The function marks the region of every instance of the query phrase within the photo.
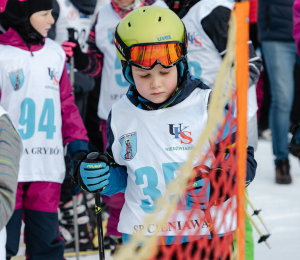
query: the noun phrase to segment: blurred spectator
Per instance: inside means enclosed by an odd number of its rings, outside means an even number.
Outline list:
[[[294,81],[293,72],[297,56],[297,52],[293,37],[293,8],[294,0],[259,0],[258,22],[259,36],[261,42],[263,54],[270,83],[271,103],[269,119],[269,123],[272,133],[272,138],[273,154],[275,155],[276,175],[276,183],[283,184],[287,184],[291,183],[290,169],[288,155],[289,152],[287,135],[289,130],[290,117],[294,94]]]
[[[299,55],[300,57],[300,0],[295,0],[294,7],[293,19],[294,23],[294,27],[293,36],[295,40],[297,49]]]
[[[300,124],[300,86],[300,76],[299,78],[300,72],[300,59],[298,56],[297,61],[297,65],[298,65],[295,71],[295,78],[296,82],[295,83],[298,87],[295,92],[295,99],[296,99],[293,106],[293,110],[297,112],[292,112],[292,122],[295,123],[298,121],[298,128]],[[293,17],[294,23],[294,28],[293,35],[295,40],[298,53],[299,57],[300,55],[300,0],[296,0],[294,4],[294,13]],[[300,159],[300,130],[298,130],[294,129],[294,133],[295,137],[291,143],[290,150],[291,153]]]
[[[295,88],[294,97],[294,101],[291,114],[291,127],[292,127],[299,121],[300,117],[300,57],[297,57],[295,66],[294,71]],[[299,138],[296,139],[299,141]]]
[[[54,40],[61,45],[64,42],[69,40],[68,29],[74,29],[74,36],[82,51],[86,54],[88,46],[87,41],[89,33],[94,21],[95,11],[97,0],[55,0],[52,14],[55,21],[48,33],[48,37]],[[73,219],[73,203],[71,194],[73,187],[69,174],[71,170],[71,158],[69,153],[65,156],[66,170],[66,176],[62,185],[60,200],[60,231],[65,243],[65,250],[75,249]],[[79,194],[77,197],[78,222],[79,242],[80,250],[93,249],[92,237],[90,225],[90,218],[94,211],[88,210],[84,194]],[[88,98],[89,92],[93,90],[95,83],[94,78],[88,75],[78,72],[75,68],[74,73],[74,82],[73,89],[75,97],[75,103],[84,122],[87,114]],[[70,73],[69,68],[69,63],[67,63],[68,73]]]
[[[258,46],[257,31],[257,18],[258,4],[258,0],[250,0],[250,13],[249,17],[250,21],[250,39],[252,42],[254,49],[256,50]]]
[[[6,243],[6,227],[5,227],[12,215],[15,205],[16,192],[18,175],[19,163],[22,147],[21,139],[17,131],[16,131],[4,109],[0,105],[0,155],[1,159],[0,176],[0,260],[6,260],[6,251],[5,247]]]

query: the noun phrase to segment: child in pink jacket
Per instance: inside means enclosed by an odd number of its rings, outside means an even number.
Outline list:
[[[60,45],[47,38],[47,33],[54,21],[51,12],[53,4],[53,0],[8,0],[5,12],[0,15],[0,23],[8,31],[0,36],[0,72],[1,106],[11,115],[11,119],[18,130],[23,142],[23,154],[20,162],[15,210],[7,226],[7,239],[6,250],[8,259],[16,255],[18,251],[22,217],[25,223],[25,234],[26,252],[28,259],[41,259],[45,260],[63,259],[64,243],[59,237],[57,211],[59,202],[61,187],[65,174],[64,155],[64,146],[68,145],[69,153],[74,157],[77,153],[88,150],[87,145],[88,140],[85,128],[77,108],[74,104],[74,98],[68,76],[65,62],[66,56]]]

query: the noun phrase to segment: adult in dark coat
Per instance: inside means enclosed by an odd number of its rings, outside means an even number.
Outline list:
[[[288,156],[289,152],[287,135],[290,127],[290,116],[293,102],[294,92],[294,78],[293,73],[297,55],[296,46],[293,37],[293,8],[294,0],[259,0],[258,21],[259,36],[262,46],[262,50],[265,60],[266,68],[269,76],[271,97],[271,103],[269,119],[269,123],[272,133],[273,154],[275,155],[276,175],[276,183],[283,184],[287,184],[291,183],[290,169]]]

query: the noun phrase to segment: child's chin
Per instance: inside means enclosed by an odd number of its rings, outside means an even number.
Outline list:
[[[150,99],[150,101],[155,104],[159,104],[164,102],[167,100],[164,98],[159,98],[161,99],[156,99],[151,101]]]

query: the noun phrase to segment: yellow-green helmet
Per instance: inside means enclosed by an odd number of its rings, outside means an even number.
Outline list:
[[[176,43],[180,44],[180,58],[179,62],[187,55],[187,40],[186,31],[183,23],[175,13],[169,9],[157,6],[146,6],[137,9],[128,14],[117,26],[115,34],[115,42],[118,57],[123,68],[127,66],[131,59],[131,47],[137,45],[142,45],[172,43]],[[170,66],[176,65],[174,64]]]

